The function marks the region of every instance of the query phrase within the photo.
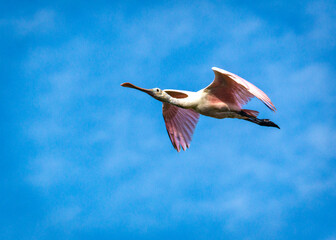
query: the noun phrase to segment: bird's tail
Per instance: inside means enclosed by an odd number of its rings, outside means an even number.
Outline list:
[[[243,119],[252,122],[261,126],[274,127],[275,127],[279,129],[281,128],[276,124],[268,119],[259,119],[254,115],[256,114],[249,114],[251,110],[246,111],[244,108],[243,110],[239,112],[241,116],[243,116],[242,120]]]

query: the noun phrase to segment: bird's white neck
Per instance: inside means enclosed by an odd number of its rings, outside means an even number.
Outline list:
[[[176,98],[169,96],[168,100],[167,102],[178,107],[189,109],[189,108],[193,108],[194,106],[193,102],[187,97],[188,98]]]

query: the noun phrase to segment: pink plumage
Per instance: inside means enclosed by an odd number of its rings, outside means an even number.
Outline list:
[[[252,84],[237,75],[221,69],[214,67],[212,69],[215,74],[215,78],[211,84],[205,88],[197,92],[193,92],[176,90],[161,90],[157,88],[149,89],[140,88],[130,83],[124,83],[120,86],[137,89],[148,94],[163,103],[162,109],[166,127],[168,134],[173,146],[178,152],[182,149],[185,150],[189,148],[193,133],[199,118],[200,114],[220,119],[225,118],[236,118],[246,120],[262,126],[274,127],[279,128],[279,126],[267,119],[258,119],[258,111],[246,109],[242,109],[242,106],[248,102],[251,98],[256,97],[262,101],[272,112],[277,110],[267,95],[261,90]]]
[[[177,107],[168,103],[163,103],[162,108],[163,115],[165,122],[166,128],[170,139],[175,149],[179,152],[181,148],[180,147],[181,145],[183,150],[186,150],[186,148],[189,148],[193,133],[199,118],[199,113],[198,113],[191,109],[185,109]]]
[[[212,69],[215,74],[215,78],[213,82],[204,90],[209,91],[209,95],[213,95],[221,101],[230,104],[232,108],[237,108],[241,109],[242,105],[246,104],[249,100],[255,96],[259,99],[269,108],[273,111],[277,110],[267,95],[261,90],[254,85],[250,83],[244,79],[234,74],[219,68],[213,67]]]

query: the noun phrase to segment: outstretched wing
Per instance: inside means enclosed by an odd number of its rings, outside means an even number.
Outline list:
[[[263,102],[267,107],[273,111],[277,110],[267,95],[261,90],[252,84],[240,77],[234,74],[219,68],[213,67],[212,69],[215,74],[215,78],[213,82],[209,86],[205,88],[205,91],[209,91],[209,94],[212,95],[213,99],[217,99],[221,101],[225,102],[231,105],[231,106],[235,106],[241,109],[242,105],[246,104],[249,100],[255,96]]]
[[[186,148],[189,148],[193,133],[199,118],[199,114],[191,109],[185,109],[177,107],[168,103],[163,103],[162,109],[166,127],[169,137],[174,147],[178,152],[181,150],[181,145],[183,150],[186,150]]]

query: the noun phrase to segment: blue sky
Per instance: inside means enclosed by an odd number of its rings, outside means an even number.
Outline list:
[[[248,1],[196,1],[192,3],[112,1],[96,1],[92,2],[72,1],[45,2],[35,1],[2,2],[0,12],[1,133],[0,190],[0,239],[315,239],[336,240],[336,81],[336,5],[334,1],[261,1],[257,3]],[[160,103],[139,92],[119,87],[125,81],[147,88],[158,87],[196,91],[208,85],[214,77],[212,70],[213,65],[238,74],[258,86],[270,96],[278,110],[275,115],[257,100],[250,101],[247,108],[259,110],[262,118],[271,118],[282,130],[261,127],[244,121],[227,119],[222,120],[200,117],[190,149],[178,154],[171,145],[165,129]]]

